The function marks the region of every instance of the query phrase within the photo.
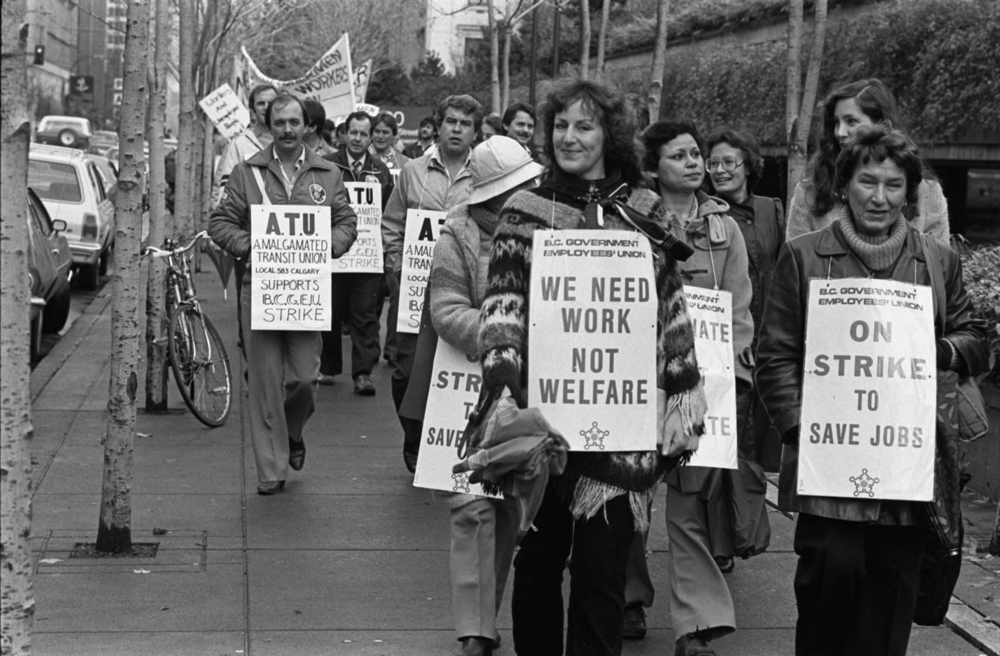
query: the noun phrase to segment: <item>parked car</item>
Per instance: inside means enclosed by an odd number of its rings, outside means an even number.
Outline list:
[[[55,145],[69,148],[88,149],[93,133],[89,119],[72,116],[49,115],[42,118],[36,128],[35,139],[36,143]]]
[[[36,358],[42,333],[56,333],[63,329],[68,318],[71,303],[72,255],[67,239],[62,235],[67,226],[64,220],[52,220],[43,203],[35,192],[28,187],[27,220],[29,237],[27,253],[31,288],[31,346],[32,360]]]
[[[102,179],[106,194],[114,205],[115,198],[117,191],[118,171],[116,162],[109,159],[105,156],[97,155],[89,155],[94,162]]]
[[[113,148],[117,149],[119,146],[119,137],[117,132],[106,130],[99,130],[94,132],[90,140],[90,145],[89,152],[98,155],[106,155],[109,150]]]
[[[114,238],[114,207],[106,192],[104,181],[92,157],[78,150],[32,144],[29,153],[28,183],[43,201],[52,219],[65,221],[67,226],[65,235],[68,240],[80,286],[88,290],[96,289],[100,275],[106,274],[108,261]]]

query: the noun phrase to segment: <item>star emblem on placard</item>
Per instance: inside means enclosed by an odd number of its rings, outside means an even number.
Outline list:
[[[854,492],[854,496],[866,495],[870,497],[874,497],[874,486],[881,481],[877,478],[873,478],[868,475],[867,469],[863,469],[861,475],[856,477],[850,477],[850,481],[854,484],[856,488]]]
[[[601,430],[595,420],[590,428],[585,431],[579,431],[579,434],[585,438],[584,450],[588,450],[593,447],[602,450],[606,449],[602,441],[609,435],[609,431]]]
[[[466,472],[453,474],[452,476],[454,484],[453,491],[458,492],[470,493],[469,474]]]

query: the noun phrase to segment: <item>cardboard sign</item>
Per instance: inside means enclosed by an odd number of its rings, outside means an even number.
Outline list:
[[[931,288],[893,281],[859,278],[810,281],[807,319],[797,489],[799,494],[850,498],[930,501],[933,495],[935,451],[936,359]]]
[[[547,420],[568,439],[572,450],[598,452],[656,450],[656,352],[657,298],[650,247],[645,237],[634,232],[606,230],[535,231],[529,308],[528,405],[540,408]]]
[[[685,293],[688,311],[693,324],[696,354],[704,385],[708,409],[705,416],[705,434],[701,437],[699,449],[691,459],[689,465],[730,469],[738,469],[737,444],[736,388],[733,344],[732,297],[731,292],[686,286]]]
[[[440,234],[440,229],[446,220],[447,212],[415,209],[408,209],[406,214],[402,263],[399,308],[397,320],[397,332],[415,334],[419,332],[420,320],[433,257],[434,246]]]
[[[331,281],[332,228],[330,207],[326,206],[284,205],[251,205],[251,254],[252,330],[328,331],[331,327],[332,290]]]
[[[225,83],[203,99],[199,103],[206,115],[225,138],[231,141],[243,133],[250,124],[250,112],[237,96],[228,83]]]
[[[469,414],[474,408],[478,400],[482,378],[480,365],[477,359],[470,359],[457,348],[439,339],[433,365],[433,370],[424,417],[421,441],[414,481],[416,487],[488,496],[479,483],[468,483],[469,471],[454,475],[451,468],[459,462],[457,454],[457,441],[461,438],[467,423]]]
[[[383,273],[383,247],[381,233],[382,202],[381,195],[381,185],[376,182],[350,182],[344,181],[351,204],[357,217],[357,238],[347,253],[333,263],[333,273]]]

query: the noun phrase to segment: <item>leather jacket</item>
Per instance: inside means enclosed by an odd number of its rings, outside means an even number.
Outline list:
[[[807,234],[787,242],[780,254],[764,313],[757,355],[756,382],[768,414],[784,442],[779,483],[779,506],[782,510],[804,512],[835,519],[908,525],[916,523],[911,503],[804,496],[795,494],[797,472],[798,438],[802,392],[807,300],[810,279],[868,277],[872,274],[850,250],[838,223],[834,222],[822,231]],[[938,337],[946,337],[960,354],[959,374],[976,376],[988,367],[985,323],[973,317],[973,306],[962,282],[960,259],[952,249],[940,246],[947,299],[945,326],[941,326],[935,313],[935,332]],[[912,227],[908,230],[901,253],[894,265],[873,275],[875,279],[887,279],[930,286],[922,235]]]

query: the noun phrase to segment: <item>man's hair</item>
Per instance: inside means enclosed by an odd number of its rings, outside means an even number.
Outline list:
[[[379,125],[384,125],[392,131],[393,136],[398,136],[398,123],[394,115],[389,112],[381,112],[373,120],[372,130]]]
[[[727,128],[715,132],[709,136],[706,143],[705,156],[706,161],[711,155],[712,149],[717,145],[724,143],[742,152],[743,159],[747,181],[747,191],[751,193],[762,177],[764,166],[764,161],[757,141],[750,134]],[[711,175],[706,177],[711,183]]]
[[[337,137],[341,136],[346,135],[348,128],[348,124],[346,120],[337,125],[334,132]]]
[[[434,128],[435,132],[437,131],[437,124],[434,115],[429,115],[424,117],[420,120],[419,127],[423,127],[428,124],[430,127]]]
[[[250,92],[248,99],[249,104],[252,114],[256,99],[256,97],[263,92],[269,90],[274,91],[277,95],[278,91],[273,85],[265,83],[266,84],[260,84],[254,87]]]
[[[505,130],[514,120],[518,112],[523,112],[527,114],[531,117],[532,121],[537,122],[537,117],[536,110],[529,104],[522,102],[515,102],[506,109],[502,117],[502,123]]]
[[[349,130],[350,123],[353,121],[366,121],[369,125],[369,134],[373,127],[373,118],[367,113],[363,111],[355,111],[347,116],[344,122],[345,128]]]
[[[305,99],[303,103],[306,113],[305,119],[307,127],[315,128],[318,133],[322,130],[326,120],[326,113],[322,103],[314,99]]]
[[[450,108],[455,109],[466,115],[473,115],[474,130],[477,134],[480,130],[485,113],[481,104],[471,96],[463,94],[461,95],[453,95],[447,97],[438,104],[435,116],[436,123],[436,127],[439,131],[444,120],[446,112]]]
[[[271,117],[275,108],[282,108],[290,104],[294,103],[298,105],[301,111],[304,123],[308,120],[306,107],[301,99],[287,92],[281,92],[277,96],[268,106],[265,113],[265,123],[270,129],[271,125]]]

